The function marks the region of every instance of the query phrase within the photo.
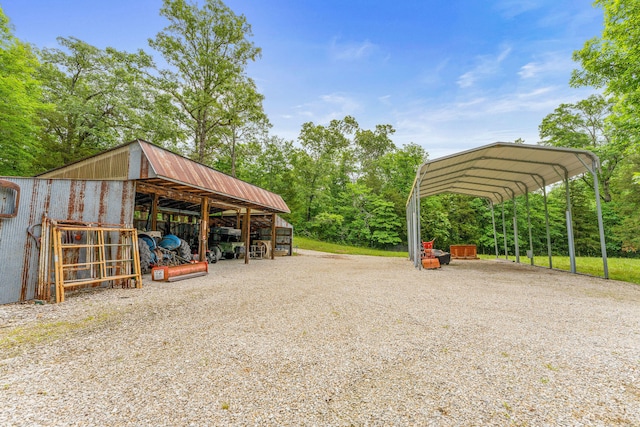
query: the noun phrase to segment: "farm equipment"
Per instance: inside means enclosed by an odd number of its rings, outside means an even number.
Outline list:
[[[194,262],[185,264],[170,266],[154,266],[151,271],[152,275],[152,280],[157,281],[166,281],[171,282],[196,277],[208,274],[208,262],[205,261],[201,262]]]
[[[172,234],[165,235],[161,240],[159,236],[154,236],[155,232],[139,233],[139,249],[141,269],[143,274],[150,272],[151,267],[160,266],[174,266],[192,263],[192,257],[189,244],[184,240]]]
[[[428,269],[435,269],[439,268],[443,265],[447,265],[450,263],[451,257],[450,253],[438,249],[434,249],[433,246],[435,239],[430,240],[432,241],[423,241],[421,249],[421,260],[423,268]]]
[[[422,241],[421,259],[422,267],[426,269],[436,269],[441,267],[439,260],[435,256],[433,252],[433,240],[429,241]]]

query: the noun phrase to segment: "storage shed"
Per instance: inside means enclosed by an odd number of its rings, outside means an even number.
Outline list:
[[[0,264],[0,303],[8,303],[38,298],[38,262],[39,228],[44,216],[55,219],[80,221],[99,224],[128,224],[144,231],[158,230],[186,237],[200,260],[205,260],[212,217],[222,212],[236,212],[234,228],[241,229],[242,241],[247,248],[251,245],[251,236],[268,226],[271,232],[270,239],[276,242],[276,228],[281,220],[277,215],[291,212],[281,196],[198,163],[143,140],[135,140],[90,157],[41,174],[34,178],[4,177],[0,183],[0,253],[5,261]],[[252,222],[252,213],[259,213],[260,221]],[[249,262],[249,251],[245,251],[245,263]],[[24,253],[18,255],[15,248],[24,249]],[[261,240],[266,237],[262,230]]]

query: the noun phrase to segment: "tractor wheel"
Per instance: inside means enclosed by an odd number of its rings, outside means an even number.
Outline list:
[[[179,248],[176,249],[178,256],[179,256],[190,262],[193,258],[189,244],[184,240],[180,238],[180,244]]]
[[[145,239],[138,238],[138,245],[140,262],[141,274],[148,274],[151,270],[150,266],[152,257],[150,248]]]

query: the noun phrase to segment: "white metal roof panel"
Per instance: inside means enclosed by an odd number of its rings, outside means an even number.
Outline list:
[[[599,167],[599,160],[596,155],[587,150],[498,142],[492,144],[426,162],[418,169],[412,192],[418,189],[420,198],[445,193],[457,193],[486,198],[496,203],[500,203],[515,196],[521,195],[584,173],[592,171]]]

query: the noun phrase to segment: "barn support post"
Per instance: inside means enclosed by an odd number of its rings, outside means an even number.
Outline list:
[[[148,226],[150,226],[150,230],[153,231],[157,231],[157,217],[158,211],[159,197],[157,193],[153,193],[152,197],[151,208],[149,213],[150,217],[150,223],[148,220]]]
[[[270,258],[273,260],[275,259],[276,243],[276,230],[277,214],[273,213],[272,216],[271,237],[271,254]]]
[[[567,238],[568,236],[568,246],[570,261],[570,268],[572,274],[577,272],[576,266],[574,237],[573,228],[572,217],[571,200],[569,184],[569,179],[568,174],[565,170],[565,177],[566,201],[567,205],[566,210]]]
[[[245,250],[245,264],[249,264],[250,250],[250,221],[251,209],[247,207],[246,209],[245,216],[243,223],[244,235],[243,233],[244,238]]]
[[[201,204],[201,210],[199,230],[198,259],[200,261],[206,261],[206,253],[208,249],[209,209],[209,199],[203,196]]]

